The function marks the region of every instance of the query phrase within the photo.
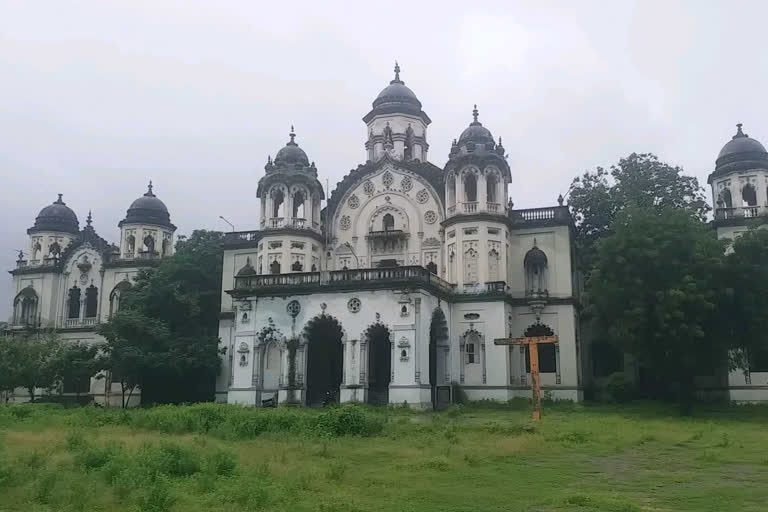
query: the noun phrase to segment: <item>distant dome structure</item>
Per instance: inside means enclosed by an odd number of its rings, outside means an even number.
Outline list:
[[[475,103],[473,111],[473,122],[463,131],[458,140],[459,147],[469,142],[484,144],[488,148],[492,149],[495,144],[491,132],[478,121],[479,114],[477,109],[477,105]]]
[[[286,166],[296,166],[307,167],[310,165],[308,157],[306,153],[299,146],[295,141],[296,134],[292,125],[290,135],[290,141],[286,143],[285,147],[281,148],[278,152],[274,160],[275,167]]]
[[[133,201],[127,211],[126,218],[119,224],[152,224],[169,227],[176,227],[171,224],[169,211],[163,201],[158,198],[153,192],[153,188],[152,181],[149,181],[147,193]]]
[[[62,194],[58,194],[58,199],[50,205],[43,208],[36,217],[33,227],[28,229],[28,234],[45,231],[63,232],[75,234],[79,234],[79,223],[76,215],[72,209],[70,209],[62,199]]]
[[[737,125],[737,132],[722,148],[717,157],[715,175],[721,175],[733,171],[745,170],[757,168],[768,169],[768,152],[762,144],[755,139],[751,138],[743,132],[741,122]]]
[[[400,78],[400,68],[396,61],[394,71],[396,76],[390,82],[377,96],[372,105],[373,109],[362,120],[367,123],[375,117],[379,115],[398,114],[408,114],[420,117],[428,125],[431,121],[428,116],[422,109],[422,105],[415,94]]]

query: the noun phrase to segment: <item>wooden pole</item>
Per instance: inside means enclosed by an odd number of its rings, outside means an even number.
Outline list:
[[[530,369],[532,390],[533,408],[532,419],[538,422],[541,418],[541,402],[539,370],[538,344],[534,342],[528,345],[529,349]]]

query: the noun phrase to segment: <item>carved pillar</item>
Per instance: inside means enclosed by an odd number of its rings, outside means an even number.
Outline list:
[[[485,172],[480,172],[477,178],[477,191],[478,211],[487,211],[487,180]]]
[[[261,366],[262,354],[267,345],[256,343],[253,348],[252,375],[252,386],[258,389],[261,389]]]
[[[360,369],[359,374],[359,384],[362,386],[367,385],[366,377],[366,372],[367,360],[366,356],[367,346],[367,336],[360,340],[360,354],[359,365]]]

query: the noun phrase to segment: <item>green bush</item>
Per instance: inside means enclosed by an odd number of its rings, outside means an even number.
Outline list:
[[[382,418],[356,405],[344,405],[346,406],[330,408],[317,417],[315,427],[318,434],[331,437],[348,436],[367,436],[379,433],[383,428],[384,423]]]
[[[455,381],[451,382],[453,404],[460,404],[464,405],[469,403],[469,399],[465,391],[461,385],[458,382]]]
[[[207,456],[205,465],[207,470],[215,475],[224,476],[232,476],[237,465],[237,460],[235,455],[229,452],[221,450],[217,450],[217,451]]]
[[[609,376],[604,386],[604,393],[607,400],[612,402],[621,403],[625,403],[633,399],[634,391],[632,383],[625,373],[621,372],[616,372]]]
[[[175,496],[171,492],[168,484],[164,478],[159,478],[140,493],[138,499],[138,512],[165,512],[171,509],[176,500]]]
[[[162,442],[158,445],[148,443],[141,446],[136,455],[137,467],[151,476],[164,475],[172,477],[189,476],[201,470],[200,456],[196,452],[186,447],[169,442]]]
[[[113,442],[103,446],[95,445],[91,445],[81,448],[76,454],[74,459],[76,464],[88,470],[97,469],[103,467],[112,459],[120,453],[121,449],[121,445]]]

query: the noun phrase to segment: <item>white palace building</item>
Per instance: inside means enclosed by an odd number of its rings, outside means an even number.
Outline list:
[[[575,259],[573,220],[561,196],[553,206],[514,210],[508,191],[513,177],[501,142],[480,121],[476,107],[470,123],[453,142],[446,164],[441,168],[430,162],[427,132],[431,121],[413,91],[401,80],[396,65],[394,79],[380,92],[366,116],[365,162],[349,172],[326,198],[316,167],[291,134],[289,142],[268,160],[257,190],[261,208],[259,230],[226,233],[219,333],[224,356],[216,388],[217,401],[254,406],[275,402],[315,405],[331,401],[404,404],[414,407],[439,407],[451,402],[451,383],[458,383],[470,399],[504,400],[530,396],[530,367],[525,347],[494,345],[494,338],[555,334],[560,342],[539,347],[542,389],[546,397],[579,401],[594,374],[592,347],[580,336],[579,321],[581,282]],[[167,208],[153,193],[151,183],[146,194],[134,201],[120,223],[120,244],[111,245],[94,233],[90,216],[81,230],[75,213],[60,199],[42,209],[29,231],[28,247],[12,271],[14,291],[10,333],[32,328],[56,328],[65,339],[96,341],[96,324],[107,321],[139,269],[173,253],[174,231]],[[720,237],[735,237],[753,222],[768,221],[768,153],[759,142],[746,136],[741,128],[723,148],[709,179],[716,207],[714,224]],[[710,382],[712,390],[736,400],[768,400],[768,372],[724,372]],[[120,395],[108,377],[91,381],[88,391],[97,401],[114,402]]]

